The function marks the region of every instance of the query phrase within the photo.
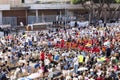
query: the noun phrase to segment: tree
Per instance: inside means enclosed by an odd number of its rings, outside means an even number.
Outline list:
[[[112,19],[116,18],[116,19],[120,17],[119,13],[120,15],[120,10],[119,12],[120,8],[120,5],[119,4],[115,4],[116,6],[117,7],[113,7],[112,4],[113,3],[120,3],[120,0],[71,0],[73,4],[77,4],[81,3],[85,10],[86,9],[89,13],[89,22],[91,23],[93,19],[93,18],[97,20],[100,20],[102,18],[103,19],[105,23],[110,21],[110,19]]]
[[[78,4],[82,2],[84,0],[71,0],[72,4]]]
[[[118,3],[120,3],[120,0],[114,0]]]
[[[117,1],[113,0],[93,0],[94,3],[98,3],[100,2],[109,3],[107,2],[111,3],[115,3]]]

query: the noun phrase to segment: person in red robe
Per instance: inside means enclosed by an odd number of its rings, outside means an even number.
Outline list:
[[[99,75],[101,76],[98,76],[96,80],[105,80],[103,76]]]
[[[98,47],[93,47],[92,52],[93,53],[99,53],[100,52],[100,48]]]
[[[51,53],[48,53],[47,56],[51,63],[53,61],[53,57]]]
[[[56,42],[55,47],[57,47],[58,49],[59,46],[58,42],[57,44]]]
[[[44,62],[45,56],[45,55],[44,51],[41,51],[40,54],[40,60]]]
[[[100,52],[100,48],[98,47],[96,47],[95,50],[96,53],[99,53]]]
[[[91,48],[89,47],[84,47],[84,51],[86,52],[90,52],[91,50]]]
[[[78,49],[83,50],[84,50],[84,46],[80,45],[79,44]]]
[[[65,47],[64,46],[64,40],[62,38],[61,43],[61,48]]]

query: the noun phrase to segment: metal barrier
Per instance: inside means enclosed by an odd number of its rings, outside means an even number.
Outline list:
[[[36,16],[28,16],[27,21],[28,19],[28,24],[32,24],[38,22],[36,23],[43,22],[52,22],[56,20],[56,15],[46,15],[44,16],[40,16],[39,15],[38,20],[37,20]]]
[[[27,18],[27,22],[28,24],[32,24],[36,22],[36,16],[28,16]]]
[[[42,16],[39,16],[37,20],[36,16],[28,16],[27,21],[28,19],[28,24],[38,23],[43,22],[52,22],[58,20],[56,21],[69,21],[76,20],[76,19],[75,15],[74,17],[67,16],[67,17],[61,15],[61,17],[60,17],[57,15],[46,15]],[[58,18],[59,19],[57,19],[57,18]]]
[[[37,16],[28,16],[27,19],[27,23],[30,24],[38,23],[45,22],[52,22],[57,20],[57,18],[58,15],[44,15],[42,16],[38,16],[38,18],[35,17]],[[3,16],[2,21],[3,26],[4,24],[8,24],[12,26],[17,26],[17,17],[4,17]],[[58,21],[66,21],[64,20],[69,21],[73,20],[69,17],[62,16],[62,17],[58,19]]]
[[[2,21],[3,26],[4,24],[8,24],[12,26],[17,26],[17,17],[4,17],[3,16]]]

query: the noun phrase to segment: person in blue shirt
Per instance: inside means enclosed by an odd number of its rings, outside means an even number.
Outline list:
[[[31,40],[30,39],[28,43],[30,47],[31,46],[33,45]]]
[[[48,42],[48,46],[50,49],[51,46],[51,42],[49,40]]]
[[[58,54],[54,56],[54,60],[57,61],[58,61],[60,56]]]
[[[34,66],[35,69],[39,67],[40,65],[39,61],[37,61],[37,62]]]
[[[26,68],[28,73],[32,73],[32,69],[30,65],[29,66],[29,62],[27,62],[27,67]]]

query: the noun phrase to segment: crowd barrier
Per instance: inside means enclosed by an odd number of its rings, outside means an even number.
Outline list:
[[[120,23],[107,23],[106,26],[111,26],[109,27],[116,26],[120,26]],[[105,25],[103,23],[99,25],[103,27]]]

